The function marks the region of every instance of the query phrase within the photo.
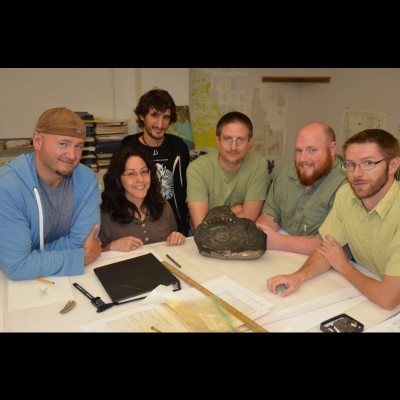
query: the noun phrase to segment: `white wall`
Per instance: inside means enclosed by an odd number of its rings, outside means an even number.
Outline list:
[[[30,137],[36,122],[41,113],[50,107],[65,106],[76,111],[88,111],[98,117],[113,118],[114,103],[112,79],[112,69],[85,69],[73,68],[63,69],[43,68],[39,69],[0,69],[0,137],[5,138]]]
[[[141,68],[141,87],[139,91],[142,94],[156,87],[166,90],[170,93],[173,98],[176,105],[189,105],[189,68]]]
[[[136,132],[136,117],[133,111],[141,94],[155,87],[169,90],[177,105],[189,105],[189,68],[98,68],[74,68],[6,69],[2,68],[0,72],[0,138],[30,137],[34,126],[40,114],[49,107],[66,106],[77,111],[89,111],[97,117],[111,119],[129,119],[129,133]],[[307,76],[331,76],[331,84],[307,83],[280,83],[268,84],[290,87],[288,125],[285,158],[275,160],[276,166],[273,176],[280,170],[281,166],[293,157],[294,139],[299,128],[306,123],[315,120],[323,121],[331,125],[337,134],[339,151],[341,152],[341,127],[344,108],[349,108],[367,111],[384,111],[389,113],[387,129],[400,139],[400,69],[396,68],[378,69],[374,68],[358,69],[345,68],[333,69],[322,69],[275,68],[249,69],[249,84],[261,84],[261,77],[266,75]]]
[[[112,69],[113,79],[111,83],[114,91],[115,104],[114,105],[115,109],[110,119],[128,119],[128,133],[136,133],[136,117],[133,110],[136,106],[137,101],[136,96],[136,89],[135,70],[133,69],[123,68],[125,69]]]
[[[65,106],[76,111],[88,111],[98,118],[113,119],[128,119],[128,133],[136,133],[136,117],[133,111],[141,94],[151,89],[155,86],[168,90],[173,97],[177,105],[187,105],[189,93],[189,69],[159,69],[107,68],[26,68],[7,69],[3,67],[0,71],[0,138],[15,138],[30,137],[36,122],[42,112],[49,108],[60,106]]]
[[[338,145],[338,151],[341,155],[343,141],[341,135],[343,112],[345,108],[374,112],[385,112],[389,113],[388,123],[386,129],[400,140],[400,68],[361,68],[303,69],[249,69],[249,84],[261,84],[261,76],[331,76],[331,83],[268,83],[268,85],[276,85],[290,87],[288,125],[288,134],[286,144],[285,158],[275,160],[276,167],[273,176],[279,171],[283,164],[293,158],[294,144],[296,133],[305,124],[312,121],[321,121],[330,125],[336,133]]]
[[[300,125],[317,118],[331,125],[340,136],[343,112],[345,108],[357,109],[367,111],[383,111],[389,113],[387,130],[400,139],[400,69],[394,68],[363,68],[359,69],[343,68],[335,69],[309,69],[300,71],[300,75],[324,75],[331,76],[331,84],[303,84],[299,91],[299,97],[301,101],[298,106],[297,118]]]

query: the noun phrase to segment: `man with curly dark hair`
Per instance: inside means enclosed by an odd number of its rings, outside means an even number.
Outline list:
[[[125,137],[122,143],[122,147],[137,148],[146,153],[150,160],[154,162],[157,168],[157,173],[161,183],[163,197],[168,201],[172,208],[178,227],[178,231],[187,236],[190,229],[188,213],[188,208],[186,202],[186,191],[187,187],[186,172],[190,159],[188,148],[183,139],[175,135],[167,133],[170,124],[177,121],[176,106],[172,97],[167,91],[160,89],[153,89],[142,95],[137,106],[134,111],[137,116],[137,124],[143,131],[136,134]]]

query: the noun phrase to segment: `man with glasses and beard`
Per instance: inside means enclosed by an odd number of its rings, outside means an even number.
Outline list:
[[[0,168],[0,270],[12,280],[21,280],[53,275],[74,275],[83,274],[85,265],[95,260],[101,253],[101,243],[97,236],[100,225],[99,197],[98,180],[95,173],[89,168],[80,163],[86,135],[86,126],[82,119],[71,110],[64,107],[57,107],[45,111],[36,123],[32,137],[34,151],[28,154],[24,154]]]
[[[394,179],[400,165],[400,142],[390,133],[380,129],[367,129],[349,138],[343,146],[345,160],[342,165],[347,174],[348,182],[338,190],[333,207],[318,231],[323,240],[298,271],[289,275],[280,275],[269,278],[267,282],[269,290],[277,294],[277,286],[284,285],[285,289],[280,293],[284,298],[297,290],[303,282],[319,274],[327,271],[331,267],[341,274],[371,301],[386,309],[394,309],[400,302],[400,182]],[[350,263],[342,247],[348,245],[356,262],[377,276],[376,279],[360,272]]]
[[[341,168],[341,158],[336,155],[336,140],[334,130],[324,123],[314,122],[306,125],[297,133],[295,145],[295,160],[287,163],[273,181],[261,213],[257,220],[257,226],[267,234],[267,248],[288,251],[305,254],[309,254],[317,247],[321,240],[318,234],[318,229],[327,215],[333,204],[336,192],[341,185],[346,181],[346,177]],[[288,235],[277,231],[282,228]]]

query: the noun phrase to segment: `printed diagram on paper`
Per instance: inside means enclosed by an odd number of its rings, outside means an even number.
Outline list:
[[[387,122],[389,114],[385,112],[374,112],[364,111],[349,109],[345,109],[343,113],[342,128],[342,136],[343,142],[355,134],[366,129],[377,128],[386,129]]]
[[[248,69],[222,68],[192,68],[190,71],[190,107],[192,120],[192,124],[196,148],[212,147],[216,147],[216,125],[219,119],[226,113],[234,110],[246,113],[247,109],[248,81]]]
[[[249,100],[249,114],[252,120],[254,129],[253,140],[253,150],[259,154],[269,158],[283,158],[284,156],[286,142],[287,122],[289,95],[289,89],[282,87],[276,87],[253,85],[250,89]]]

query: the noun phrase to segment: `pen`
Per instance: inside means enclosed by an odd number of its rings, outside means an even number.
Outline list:
[[[53,284],[54,286],[55,282],[53,281],[52,281],[42,278],[35,278],[35,280],[46,284]]]
[[[166,257],[172,261],[178,268],[182,268],[180,264],[173,259],[172,257],[167,254],[166,253]]]

